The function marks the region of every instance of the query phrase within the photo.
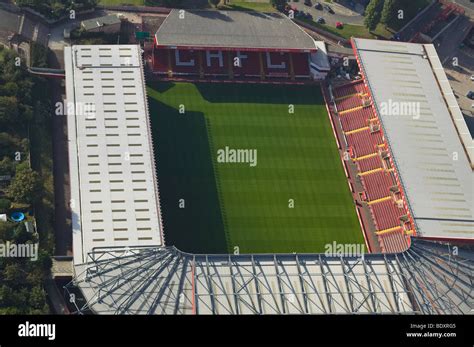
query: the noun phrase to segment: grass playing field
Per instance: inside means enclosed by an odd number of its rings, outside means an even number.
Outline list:
[[[234,253],[237,246],[240,253],[302,252],[323,252],[325,244],[335,241],[339,243],[363,243],[363,238],[322,97],[317,86],[166,83],[156,83],[148,87],[149,99],[166,242],[184,251],[200,253]],[[246,162],[220,162],[220,150],[247,149],[256,151],[255,167]],[[224,159],[233,160],[228,154]]]

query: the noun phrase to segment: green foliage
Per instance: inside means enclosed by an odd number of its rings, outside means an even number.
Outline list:
[[[29,241],[33,241],[33,239],[32,234],[27,232],[25,225],[25,223],[19,223],[15,228],[12,240],[16,243],[19,244],[24,244],[28,242]]]
[[[383,4],[383,0],[371,0],[366,9],[364,23],[365,26],[371,31],[375,30],[377,26],[380,21],[381,16],[381,12],[380,11]]]
[[[2,162],[4,157],[15,158],[16,152],[20,152],[23,159],[27,157],[25,154],[28,149],[28,143],[27,139],[22,139],[14,135],[11,135],[7,133],[2,132],[0,135],[0,158],[2,158]]]
[[[381,22],[386,25],[390,24],[396,17],[398,2],[397,0],[385,0],[383,6],[381,17]]]
[[[10,222],[6,222],[0,221],[0,240],[4,242],[13,238],[15,226],[16,226],[15,223]]]
[[[9,176],[13,177],[15,170],[16,162],[9,157],[5,156],[1,161],[0,159],[0,176],[7,175],[11,175]]]
[[[40,177],[38,173],[29,168],[21,170],[17,170],[16,174],[10,185],[8,190],[8,194],[14,202],[27,203],[34,203],[38,201],[41,197],[42,191],[42,182]]]
[[[47,48],[41,45],[36,43],[32,43],[31,48],[31,65],[35,67],[46,67],[48,66],[47,61]]]
[[[57,19],[68,14],[70,10],[75,9],[73,10],[80,11],[95,8],[99,0],[17,0],[16,2],[18,6],[24,7],[28,7],[40,13],[44,16],[51,19]]]
[[[287,2],[286,0],[271,0],[271,4],[275,7],[278,7],[285,6]]]
[[[181,5],[183,1],[181,0],[163,0],[163,5],[167,7],[177,7],[181,6]]]
[[[17,123],[19,119],[18,110],[18,104],[17,100],[15,96],[0,96],[0,124],[7,125],[11,123]],[[6,84],[4,88],[8,85]]]
[[[0,199],[0,213],[4,213],[9,209],[11,205],[11,201],[9,199],[1,198]]]
[[[43,179],[38,173],[30,168],[29,152],[28,129],[32,130],[33,134],[40,132],[44,134],[44,128],[49,129],[51,113],[47,100],[48,89],[43,79],[32,77],[27,73],[24,64],[20,66],[14,65],[17,55],[11,50],[0,48],[0,175],[9,175],[13,177],[12,181],[6,191],[8,199],[0,199],[0,212],[10,209],[27,208],[30,204],[35,203],[42,197]],[[51,260],[48,253],[40,249],[37,262],[22,258],[10,258],[0,257],[0,314],[48,314],[49,310],[43,285],[44,281],[48,277],[51,265]],[[26,232],[25,223],[0,222],[0,242],[25,243],[37,242],[35,235]],[[45,48],[32,44],[32,63],[36,66],[46,66],[47,52]],[[20,5],[27,2],[33,6],[47,6],[56,1],[24,0],[19,0]],[[41,228],[45,240],[48,236],[48,227]],[[48,159],[36,155],[35,160],[44,162]],[[41,210],[42,204],[35,204],[35,211]],[[39,224],[40,218],[35,216]],[[84,1],[75,1],[80,4]],[[16,155],[20,152],[20,158]]]
[[[405,25],[412,19],[430,3],[431,3],[431,0],[395,0],[394,2],[392,14],[386,18],[385,25],[396,31],[400,29]],[[401,10],[402,16],[401,18],[398,18],[398,11]],[[386,6],[390,6],[384,3],[384,10]],[[382,12],[382,22],[384,16]]]

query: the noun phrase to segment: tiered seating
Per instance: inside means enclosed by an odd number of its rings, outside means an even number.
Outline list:
[[[383,140],[383,135],[381,131],[378,131],[371,133],[372,141],[375,145],[381,145],[385,143],[384,138]]]
[[[355,130],[367,126],[369,118],[372,114],[371,108],[362,108],[364,109],[359,109],[340,115],[340,119],[342,127],[345,132]]]
[[[383,252],[388,253],[396,253],[401,252],[405,250],[409,247],[409,238],[401,231],[396,230],[392,232],[384,234],[378,237],[379,241]]]
[[[368,196],[368,201],[372,201],[390,196],[390,188],[393,184],[389,175],[384,171],[379,171],[365,176],[361,176],[363,184]]]
[[[383,167],[381,159],[379,155],[368,157],[367,157],[356,162],[360,173],[362,173],[370,171],[378,168],[382,168]]]
[[[153,54],[153,68],[155,72],[164,73],[168,72],[168,53],[166,49],[154,49]]]
[[[210,66],[208,66],[205,52],[203,52],[203,67],[205,75],[228,75],[228,62],[229,64],[228,57],[228,53],[226,52],[222,52],[222,66],[220,66],[220,63],[218,58],[211,58],[210,61]],[[217,53],[215,52],[211,51],[213,52],[211,53]]]
[[[376,147],[371,138],[370,130],[366,129],[361,131],[353,133],[347,134],[346,137],[349,146],[353,148],[354,153],[353,157],[361,157],[369,154],[376,153]]]
[[[336,106],[337,104],[337,109],[339,112],[348,110],[357,107],[362,106],[362,101],[361,97],[357,94],[353,96],[346,97],[337,101]]]
[[[260,77],[260,71],[259,54],[255,52],[242,52],[241,54],[246,56],[246,58],[241,59],[241,67],[233,66],[234,75],[244,77],[246,76],[251,77]],[[231,52],[232,60],[237,56],[237,52]]]
[[[173,73],[182,74],[197,74],[199,70],[199,60],[198,51],[186,50],[179,50],[179,62],[176,60],[177,56],[174,50],[170,50],[170,57],[172,64],[172,69]],[[204,56],[204,52],[202,52]],[[183,65],[188,64],[190,65]]]
[[[290,68],[290,63],[288,53],[279,52],[281,53],[275,52],[270,53],[264,53],[263,56],[265,75],[271,77],[284,77],[289,76]],[[268,59],[270,59],[270,63],[274,65],[280,65],[285,67],[270,67],[268,64]]]
[[[292,55],[293,63],[293,67],[295,75],[300,77],[305,76],[309,76],[310,74],[309,61],[308,53],[291,53]]]
[[[377,117],[372,108],[366,102],[363,106],[363,97],[367,98],[368,92],[362,80],[337,87],[333,91],[334,101],[342,128],[351,156],[356,164],[358,169],[361,182],[364,188],[363,195],[367,200],[368,205],[376,230],[381,248],[383,252],[399,252],[405,250],[409,244],[409,238],[405,236],[404,228],[411,231],[412,227],[405,228],[399,218],[408,214],[404,207],[400,208],[394,200],[402,197],[395,198],[390,189],[397,181],[393,172],[384,167],[379,151],[379,147],[384,147],[384,151],[388,149],[382,132],[377,125]]]
[[[405,215],[405,211],[404,208],[399,208],[393,199],[384,201],[370,205],[369,205],[372,213],[376,222],[376,230],[381,231],[401,226],[400,219],[401,216]]]
[[[363,92],[365,94],[366,90],[362,80],[361,80],[354,82],[341,86],[338,87],[333,90],[333,92],[335,99],[336,99],[350,95]]]

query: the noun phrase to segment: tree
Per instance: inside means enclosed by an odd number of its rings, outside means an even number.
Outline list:
[[[182,0],[163,0],[163,5],[166,7],[178,7],[182,4]],[[153,4],[154,3],[150,4],[153,5]]]
[[[0,198],[0,213],[4,213],[10,208],[11,202],[10,200],[2,198]]]
[[[387,26],[391,24],[396,17],[396,9],[398,1],[396,0],[385,0],[384,2],[380,21]]]
[[[8,175],[12,177],[14,176],[15,170],[16,162],[9,157],[8,156],[4,156],[2,160],[0,160],[0,176]]]
[[[30,293],[29,301],[30,307],[37,309],[42,309],[46,301],[46,294],[44,290],[41,286],[36,286],[34,287],[33,287]]]
[[[12,241],[17,244],[25,244],[32,239],[32,234],[27,232],[25,225],[25,223],[21,223],[16,226],[16,227],[14,231],[13,239]]]
[[[0,96],[0,124],[10,125],[8,123],[16,123],[18,120],[18,103],[16,97],[12,96]]]
[[[15,223],[7,222],[0,221],[0,240],[4,241],[2,242],[10,241],[12,238],[14,234]]]
[[[1,94],[7,96],[16,96],[18,92],[18,85],[14,82],[10,82],[12,81],[5,83],[6,84],[1,87],[0,92]]]
[[[279,8],[277,7],[284,7],[286,5],[287,1],[285,0],[271,0],[271,5],[272,3],[273,7]]]
[[[380,21],[381,13],[380,14],[380,9],[383,3],[383,0],[371,0],[366,9],[364,23],[367,28],[371,31],[375,30],[377,26]]]
[[[10,263],[6,265],[4,270],[3,272],[4,280],[11,283],[12,287],[18,286],[22,286],[26,284],[25,272],[22,268],[21,263],[16,261]]]
[[[42,182],[40,177],[38,173],[34,171],[30,168],[26,168],[17,172],[8,189],[8,195],[12,198],[14,202],[25,203],[34,203],[38,201],[41,197],[42,186]]]

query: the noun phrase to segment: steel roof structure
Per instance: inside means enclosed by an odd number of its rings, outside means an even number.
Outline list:
[[[89,252],[86,263],[76,267],[76,278],[65,288],[72,292],[74,286],[80,288],[87,301],[76,308],[78,313],[90,311],[100,314],[354,314],[472,314],[474,309],[473,287],[474,251],[453,248],[449,245],[415,239],[410,249],[400,254],[368,254],[362,257],[327,256],[323,254],[233,255],[194,255],[181,252],[174,248],[158,248],[106,249]]]

